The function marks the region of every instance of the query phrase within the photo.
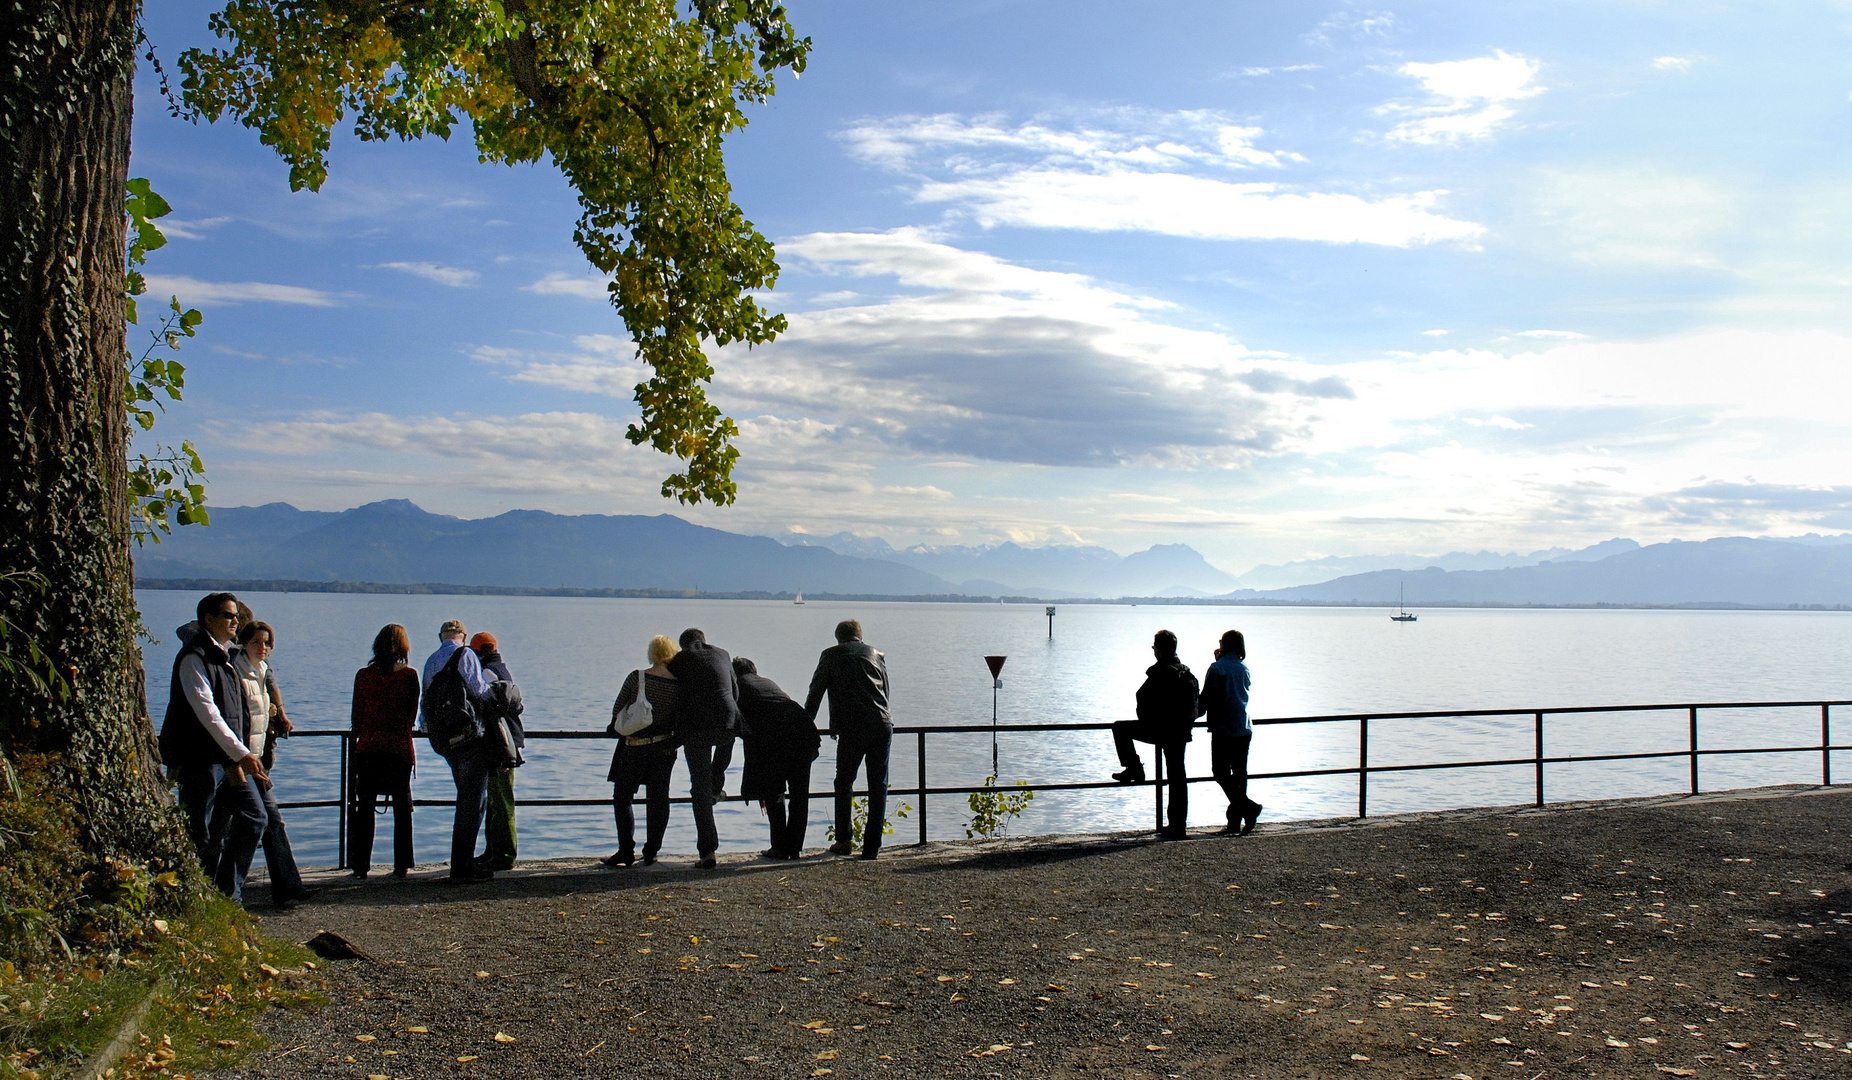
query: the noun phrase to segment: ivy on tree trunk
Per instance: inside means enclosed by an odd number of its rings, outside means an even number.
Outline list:
[[[70,867],[75,885],[94,894],[108,890],[109,878],[91,873],[110,861],[176,870],[190,865],[190,852],[157,759],[136,639],[126,455],[129,435],[125,410],[124,216],[139,5],[135,0],[9,0],[0,14],[0,339],[0,405],[7,427],[0,491],[0,568],[30,576],[37,584],[0,591],[0,614],[35,643],[69,689],[62,697],[17,671],[0,670],[0,749],[30,775],[27,788],[68,805],[81,864]]]

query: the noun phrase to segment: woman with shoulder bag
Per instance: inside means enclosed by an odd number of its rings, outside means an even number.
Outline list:
[[[666,664],[680,651],[672,639],[659,635],[652,638],[647,649],[651,667],[631,672],[615,700],[609,732],[620,736],[607,779],[613,784],[613,810],[619,842],[618,850],[602,861],[608,868],[627,867],[635,862],[633,801],[639,785],[646,789],[646,842],[641,856],[645,866],[655,862],[665,833],[670,809],[670,779],[679,745],[675,730],[675,711],[680,691]]]

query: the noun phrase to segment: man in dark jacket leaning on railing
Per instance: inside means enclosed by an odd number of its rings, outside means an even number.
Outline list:
[[[698,868],[713,869],[718,841],[712,804],[723,795],[724,776],[731,762],[735,739],[741,727],[737,680],[729,653],[707,643],[703,631],[689,627],[679,638],[680,651],[666,666],[676,680],[679,696],[676,714],[677,727],[691,779],[692,808],[697,830]]]
[[[875,859],[881,846],[886,804],[888,767],[893,725],[889,710],[889,682],[884,656],[862,640],[862,628],[857,620],[844,620],[835,629],[837,644],[822,652],[805,701],[805,714],[814,721],[827,692],[830,712],[828,733],[839,740],[835,781],[835,841],[828,850],[844,855],[853,853],[852,790],[856,773],[865,760],[868,789],[868,815],[863,837],[862,859]]]
[[[1169,774],[1169,802],[1167,826],[1159,834],[1166,839],[1183,839],[1187,834],[1188,794],[1185,755],[1195,719],[1202,714],[1197,680],[1189,668],[1177,658],[1178,640],[1174,633],[1162,629],[1155,634],[1152,646],[1156,662],[1146,670],[1146,679],[1136,694],[1136,721],[1117,721],[1111,726],[1116,749],[1123,769],[1112,777],[1122,783],[1141,783],[1147,778],[1133,741],[1152,742]]]

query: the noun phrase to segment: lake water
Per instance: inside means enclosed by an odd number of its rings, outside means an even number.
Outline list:
[[[897,725],[971,724],[973,733],[929,737],[928,787],[978,784],[989,771],[992,690],[983,655],[1008,655],[998,702],[1002,722],[1104,722],[1129,718],[1156,629],[1178,633],[1183,660],[1201,676],[1224,629],[1247,634],[1255,717],[1448,709],[1531,708],[1676,702],[1852,698],[1852,614],[1824,612],[1630,611],[1440,609],[1423,611],[1417,624],[1393,624],[1377,609],[1060,605],[1051,640],[1041,605],[733,601],[246,593],[242,597],[278,634],[273,663],[292,720],[301,728],[345,728],[353,678],[381,625],[397,621],[411,631],[415,665],[437,644],[436,629],[447,617],[495,634],[525,696],[529,730],[602,730],[626,672],[643,664],[647,638],[699,625],[716,645],[746,657],[799,700],[838,619],[859,618],[868,641],[887,655]],[[1519,719],[1379,721],[1370,726],[1371,765],[1529,756],[1533,721]],[[1528,766],[1372,776],[1370,813],[1528,802],[1534,791]],[[1104,780],[1118,767],[1108,733],[1006,734],[1000,740],[1002,782],[1056,783]],[[1548,754],[1676,750],[1686,746],[1686,715],[1681,712],[1551,718],[1547,731]],[[1040,794],[1011,831],[1018,834],[1145,828],[1152,823],[1152,792],[1144,788]],[[520,797],[608,798],[609,742],[586,740],[533,742],[516,784]],[[1684,791],[1685,761],[1551,765],[1546,786],[1551,801]],[[1254,773],[1356,765],[1356,723],[1259,728],[1250,765]],[[524,857],[604,854],[616,846],[609,808],[521,808],[520,849]],[[1818,744],[1819,710],[1703,713],[1704,747]],[[1252,790],[1271,820],[1355,813],[1355,777],[1258,780]],[[303,739],[283,744],[274,775],[283,801],[333,798],[339,766],[335,739]],[[1817,752],[1704,759],[1704,789],[1820,781]],[[161,641],[146,646],[150,702],[164,708],[176,626],[192,618],[195,593],[138,591],[144,621]],[[286,811],[298,859],[310,866],[335,863],[336,821],[332,808]],[[734,800],[716,807],[723,851],[758,851],[768,840],[758,806]],[[450,809],[430,806],[415,813],[419,861],[447,859]],[[927,808],[933,838],[962,837],[969,812],[962,796],[933,796]],[[421,745],[416,797],[447,798],[454,794],[446,765]],[[1212,782],[1192,786],[1192,823],[1220,824],[1226,803]],[[895,739],[892,785],[917,786],[915,737]],[[687,806],[676,806],[664,853],[693,852],[693,831]],[[809,845],[821,846],[831,813],[828,800],[812,801]],[[826,738],[811,788],[826,791],[833,775],[833,743]],[[1188,754],[1193,775],[1208,773],[1208,737],[1200,731]],[[893,844],[917,840],[917,818],[897,821]],[[376,860],[389,859],[389,819],[382,820]],[[1852,775],[1852,754],[1835,754],[1835,775]],[[686,774],[678,764],[675,794],[687,794]],[[727,788],[738,790],[739,754]]]

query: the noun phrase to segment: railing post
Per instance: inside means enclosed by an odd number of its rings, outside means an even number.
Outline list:
[[[338,850],[335,865],[336,870],[347,868],[346,851],[349,790],[349,737],[344,733],[338,737],[340,762],[339,799],[337,833]]]
[[[1359,781],[1358,804],[1358,819],[1367,818],[1368,735],[1369,729],[1369,719],[1360,719],[1359,738],[1359,758],[1358,775]]]
[[[1824,787],[1832,785],[1830,754],[1831,739],[1830,734],[1830,706],[1822,703],[1821,710],[1821,721],[1822,783]]]
[[[1153,752],[1155,771],[1154,787],[1155,819],[1156,829],[1161,833],[1165,828],[1164,815],[1164,755],[1160,746],[1154,745]]]
[[[1699,775],[1699,758],[1698,709],[1693,705],[1689,710],[1689,757],[1690,791],[1692,795],[1698,794],[1700,786]]]
[[[918,770],[918,784],[920,801],[919,810],[919,844],[925,845],[928,841],[926,782],[927,769],[926,764],[926,733],[922,730],[918,735],[918,750],[917,754]]]
[[[1542,808],[1545,804],[1544,759],[1544,713],[1540,711],[1535,714],[1535,807]]]

